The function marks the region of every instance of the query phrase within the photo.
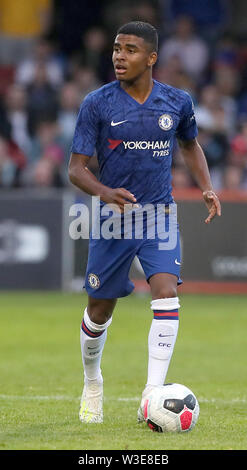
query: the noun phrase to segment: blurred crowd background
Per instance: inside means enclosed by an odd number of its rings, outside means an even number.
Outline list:
[[[123,0],[20,0],[0,0],[0,188],[25,187],[69,187],[67,172],[71,142],[80,103],[87,93],[115,79],[111,59],[113,42],[118,26],[132,20],[148,21],[157,27],[159,35],[159,59],[154,71],[154,76],[157,80],[188,91],[193,98],[199,133],[198,139],[205,152],[215,190],[247,190],[247,0]],[[175,188],[190,188],[194,186],[177,148],[175,148],[173,162],[173,183]],[[95,157],[91,163],[91,169],[97,174],[97,162]]]

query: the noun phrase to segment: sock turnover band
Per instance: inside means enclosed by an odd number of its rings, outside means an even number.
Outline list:
[[[106,323],[102,324],[97,324],[91,321],[88,314],[87,309],[88,308],[85,308],[84,315],[82,322],[81,327],[85,334],[92,338],[95,338],[101,336],[104,332],[106,328],[110,325],[112,321],[112,316]]]

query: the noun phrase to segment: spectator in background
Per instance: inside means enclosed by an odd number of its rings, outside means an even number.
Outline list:
[[[226,64],[235,68],[240,65],[239,60],[239,46],[233,36],[227,33],[225,33],[215,44],[214,52],[212,56],[212,61],[214,66],[222,64]]]
[[[172,160],[172,184],[175,190],[176,189],[184,189],[189,188],[196,187],[196,185],[188,169],[185,165],[185,163],[181,153],[180,148],[177,141],[175,141],[174,144]]]
[[[238,110],[237,100],[241,89],[241,77],[240,66],[238,58],[237,44],[235,42],[230,36],[226,35],[216,45],[214,57],[212,61],[212,80],[217,88],[218,92],[221,97],[221,101],[228,119],[228,131],[231,135],[235,131],[236,127],[237,112]]]
[[[104,29],[100,27],[92,27],[86,31],[82,38],[82,45],[83,47],[81,55],[81,62],[90,68],[94,70],[99,78],[101,82],[107,82],[109,79],[109,71],[112,66],[111,55],[109,55],[108,44],[108,37]]]
[[[25,59],[21,59],[16,71],[16,76],[15,78],[16,82],[25,86],[28,86],[34,82],[37,70],[42,68],[45,71],[47,83],[51,86],[55,88],[59,87],[62,85],[64,78],[64,65],[61,61],[56,54],[56,51],[51,41],[48,40],[43,37],[38,37],[33,43],[32,48],[29,54]]]
[[[31,141],[28,129],[27,101],[27,96],[25,88],[16,84],[12,84],[8,89],[5,98],[6,112],[8,120],[10,124],[11,128],[10,134],[12,139],[26,155],[30,150]]]
[[[47,70],[44,65],[40,64],[36,66],[34,77],[32,82],[27,87],[28,101],[27,105],[29,122],[28,123],[29,131],[32,137],[34,136],[37,124],[42,116],[53,115],[55,118],[57,114],[58,104],[57,90],[50,83],[47,74]]]
[[[4,135],[0,133],[0,187],[6,187],[4,188],[13,187],[18,187],[20,183],[20,177],[22,172],[26,165],[26,160],[25,156],[15,143]]]
[[[188,171],[185,166],[186,165],[181,164],[180,165],[173,168],[172,171],[172,181],[174,189],[185,189],[190,188],[194,185],[191,179]]]
[[[46,34],[50,27],[50,24],[52,12],[52,0],[21,0],[21,2],[17,2],[16,0],[0,0],[0,63],[6,65],[12,65],[14,66],[30,54],[33,44],[34,39],[42,34]]]
[[[45,152],[37,163],[34,169],[33,176],[33,183],[35,187],[58,187],[63,186],[62,179],[59,170],[59,161],[60,157],[56,151],[50,149],[49,151]]]
[[[64,84],[61,88],[59,93],[58,104],[58,123],[61,133],[65,140],[67,149],[66,153],[66,157],[69,157],[69,151],[74,132],[76,122],[79,108],[81,101],[81,96],[78,88],[74,81],[69,81]]]
[[[83,64],[79,62],[72,61],[70,71],[70,77],[74,82],[79,91],[81,101],[89,92],[99,88],[102,84],[99,79],[94,68],[87,65],[83,65]]]
[[[227,164],[224,170],[224,185],[225,189],[237,190],[241,189],[243,190],[247,190],[247,116],[243,115],[241,120],[239,124],[239,127],[235,134],[232,137],[230,141],[230,150],[228,154]]]
[[[243,172],[240,167],[233,165],[229,165],[225,167],[223,174],[224,181],[223,186],[225,190],[234,191],[238,191],[242,189],[247,189],[246,182],[246,180],[244,184],[243,177]]]
[[[181,63],[181,59],[177,56],[173,56],[168,59],[166,63],[162,65],[160,65],[155,69],[154,76],[157,80],[167,84],[184,90],[190,93],[194,102],[197,94],[196,87],[196,83],[190,75],[184,71],[183,64]]]
[[[116,3],[116,0],[109,0],[105,2],[104,9],[102,13],[102,21],[109,33],[110,41],[112,41],[115,32],[118,27],[122,24],[127,23],[134,20],[138,20],[147,22],[153,24],[158,30],[160,26],[159,9],[160,0],[118,0]]]
[[[233,177],[235,182],[238,176],[239,180],[239,188],[247,189],[247,119],[245,118],[240,125],[239,132],[232,138],[231,142],[230,151],[228,159],[228,163],[229,169],[225,176],[226,182],[229,187],[229,182],[230,180],[232,185]]]
[[[195,107],[195,114],[197,122],[207,122],[207,127],[227,134],[231,134],[235,131],[236,113],[235,102],[234,98],[229,97],[222,95],[221,91],[214,83],[210,83],[202,88],[199,94],[198,99],[198,103]]]
[[[11,125],[8,119],[7,114],[5,101],[4,96],[3,98],[0,94],[0,135],[5,137],[9,139],[11,139]]]
[[[213,129],[209,127],[203,125],[199,121],[198,126],[198,140],[204,151],[207,161],[211,177],[212,182],[217,191],[223,189],[224,182],[223,179],[223,174],[224,168],[226,164],[228,152],[228,142],[226,134],[219,129]]]
[[[26,186],[48,186],[59,187],[64,186],[65,182],[64,177],[65,167],[64,169],[65,151],[64,144],[62,136],[61,136],[58,124],[55,118],[47,116],[47,118],[42,119],[36,126],[35,138],[32,140],[32,144],[29,156],[29,165],[23,176],[23,184]]]
[[[231,16],[231,0],[208,0],[204,1],[192,0],[170,0],[161,2],[162,4],[164,23],[165,25],[174,24],[179,16],[184,15],[191,17],[197,26],[200,33],[208,42],[213,44],[220,36],[226,27]]]
[[[195,114],[199,132],[198,139],[204,151],[206,157],[214,187],[218,190],[222,189],[223,185],[223,169],[226,163],[229,143],[228,139],[229,117],[224,108],[224,102],[216,86],[211,84],[203,88],[199,97],[199,104],[195,108]]]
[[[158,30],[160,26],[159,9],[159,1],[141,0],[136,0],[133,5],[132,1],[131,3],[132,11],[132,16],[141,20],[142,21],[147,22],[153,25],[154,25]]]
[[[53,36],[58,40],[62,53],[69,57],[70,57],[76,52],[81,51],[81,39],[82,33],[92,26],[102,24],[102,11],[105,6],[103,1],[95,0],[53,0],[54,9],[52,30],[53,28]]]
[[[174,28],[174,32],[172,36],[164,41],[160,47],[159,64],[164,65],[173,57],[178,57],[183,67],[184,71],[196,80],[201,82],[205,79],[203,75],[205,72],[208,65],[209,58],[209,54],[207,45],[195,32],[194,26],[192,18],[186,16],[182,16],[177,19]]]
[[[116,9],[116,0],[110,0],[105,3],[103,14],[103,21],[106,27],[109,32],[111,39],[113,38],[115,30],[123,23],[127,23],[134,18],[133,12],[134,4],[133,0],[118,0]]]

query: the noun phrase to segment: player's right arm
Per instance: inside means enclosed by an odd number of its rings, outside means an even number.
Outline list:
[[[136,202],[134,195],[124,188],[111,188],[102,184],[90,170],[87,166],[90,157],[94,155],[97,142],[99,138],[99,129],[101,125],[101,114],[102,104],[100,100],[98,103],[98,93],[93,92],[88,94],[86,98],[82,102],[78,116],[72,144],[69,166],[69,179],[74,185],[83,191],[91,195],[99,196],[103,202],[118,205],[121,211],[124,212],[124,204],[132,202]]]
[[[89,169],[87,165],[89,161],[90,157],[82,154],[71,153],[69,165],[69,178],[72,184],[74,184],[76,187],[90,195],[99,196],[103,202],[108,203],[115,204],[119,206],[121,212],[124,212],[124,204],[129,203],[135,203],[136,199],[133,194],[124,188],[111,188],[101,183],[96,177]]]

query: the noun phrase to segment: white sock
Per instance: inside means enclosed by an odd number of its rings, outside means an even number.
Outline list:
[[[84,381],[87,382],[91,380],[97,380],[97,382],[103,382],[100,365],[101,365],[101,359],[105,342],[107,335],[107,329],[112,321],[111,317],[105,324],[99,325],[91,321],[87,312],[87,307],[84,312],[84,316],[82,322],[80,332],[80,339],[82,359],[84,370]]]
[[[146,386],[163,385],[165,380],[176,340],[179,324],[179,317],[178,310],[180,306],[178,297],[172,298],[156,299],[151,302],[151,309],[153,310],[154,316],[152,321],[148,338],[148,350],[149,354],[148,363],[148,377]]]

